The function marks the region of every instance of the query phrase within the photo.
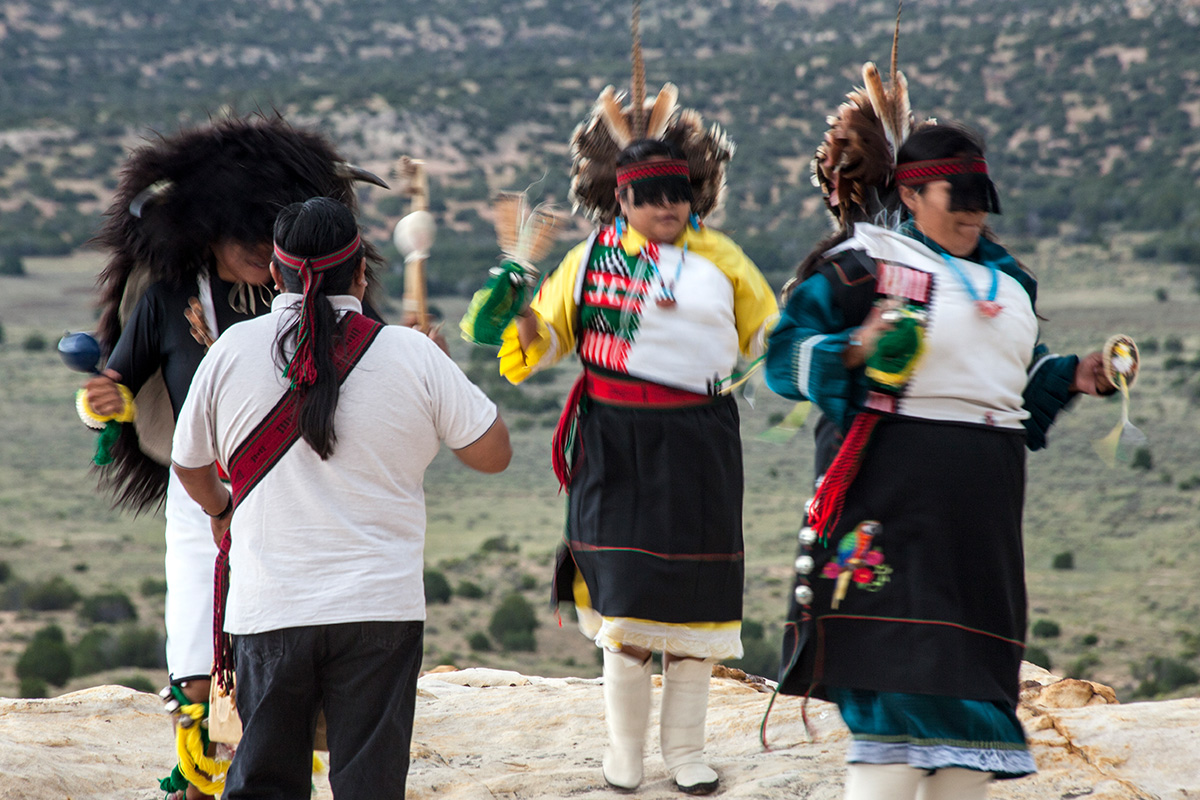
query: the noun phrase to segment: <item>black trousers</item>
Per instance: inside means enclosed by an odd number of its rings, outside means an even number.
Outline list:
[[[325,711],[330,759],[330,785],[337,800],[404,798],[415,705],[417,679],[422,658],[423,622],[365,622],[291,628],[234,637],[237,677],[237,706],[245,729],[227,777],[225,800],[308,800],[311,796],[312,742],[319,708]]]

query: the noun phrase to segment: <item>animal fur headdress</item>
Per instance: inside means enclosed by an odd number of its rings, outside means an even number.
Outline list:
[[[694,110],[678,108],[678,89],[671,83],[665,84],[652,102],[647,102],[640,33],[640,1],[634,0],[632,26],[633,35],[631,97],[626,105],[626,95],[609,86],[603,90],[588,117],[575,128],[570,141],[572,157],[570,196],[574,210],[582,210],[594,223],[607,224],[613,222],[618,210],[615,192],[617,187],[616,160],[622,149],[639,139],[658,139],[675,144],[687,160],[693,199],[691,210],[703,219],[720,205],[725,185],[725,169],[734,152],[734,144],[716,122],[706,129],[699,113]]]
[[[228,118],[158,139],[134,151],[123,168],[114,201],[93,243],[110,254],[99,280],[101,314],[98,337],[106,354],[113,348],[131,311],[150,284],[160,280],[184,284],[215,268],[209,245],[227,239],[245,244],[270,243],[275,217],[284,206],[316,196],[329,196],[356,210],[355,181],[364,180],[384,186],[380,179],[345,162],[324,135],[291,127],[280,115],[255,115],[243,118]],[[147,441],[141,443],[133,425],[126,425],[113,451],[114,461],[101,475],[102,484],[113,492],[116,504],[138,511],[156,506],[164,496],[167,474],[162,441],[150,442],[149,426],[159,431],[153,438],[169,437],[173,424],[170,406],[139,401],[139,424]],[[367,244],[368,264],[381,262],[377,252]]]
[[[847,230],[856,222],[869,222],[887,225],[889,218],[902,208],[894,179],[897,154],[913,128],[914,120],[909,101],[907,81],[897,64],[900,13],[898,8],[892,47],[890,85],[886,87],[875,64],[867,61],[862,70],[864,86],[850,92],[836,114],[827,118],[830,128],[816,152],[812,165],[815,185],[821,189],[827,207],[840,229]]]

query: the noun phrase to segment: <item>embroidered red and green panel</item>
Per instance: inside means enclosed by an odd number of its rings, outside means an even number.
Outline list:
[[[614,371],[625,372],[629,350],[637,335],[645,302],[651,288],[649,278],[655,268],[639,255],[629,256],[613,237],[601,237],[594,246],[585,272],[580,313],[581,323],[580,355],[585,361]]]

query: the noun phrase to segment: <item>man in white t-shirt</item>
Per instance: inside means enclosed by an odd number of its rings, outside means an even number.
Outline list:
[[[224,798],[309,795],[312,733],[319,708],[325,710],[331,759],[330,783],[337,797],[403,798],[425,615],[423,583],[424,471],[444,441],[466,465],[486,473],[503,471],[512,455],[507,430],[494,405],[428,337],[412,329],[374,324],[359,314],[366,285],[358,228],[349,209],[324,197],[285,207],[276,223],[272,274],[284,290],[268,315],[232,327],[213,345],[197,372],[179,418],[172,454],[175,471],[191,496],[213,517],[214,536],[224,536],[231,573],[224,621],[237,665],[237,705],[245,730],[228,777]],[[232,476],[232,491],[218,478],[217,463]],[[227,665],[217,654],[218,677]],[[277,424],[261,424],[272,413]]]

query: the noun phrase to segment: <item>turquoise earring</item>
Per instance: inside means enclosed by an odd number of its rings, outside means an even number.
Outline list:
[[[689,224],[693,230],[699,230],[701,226],[701,221],[699,215],[692,211],[689,215]]]

